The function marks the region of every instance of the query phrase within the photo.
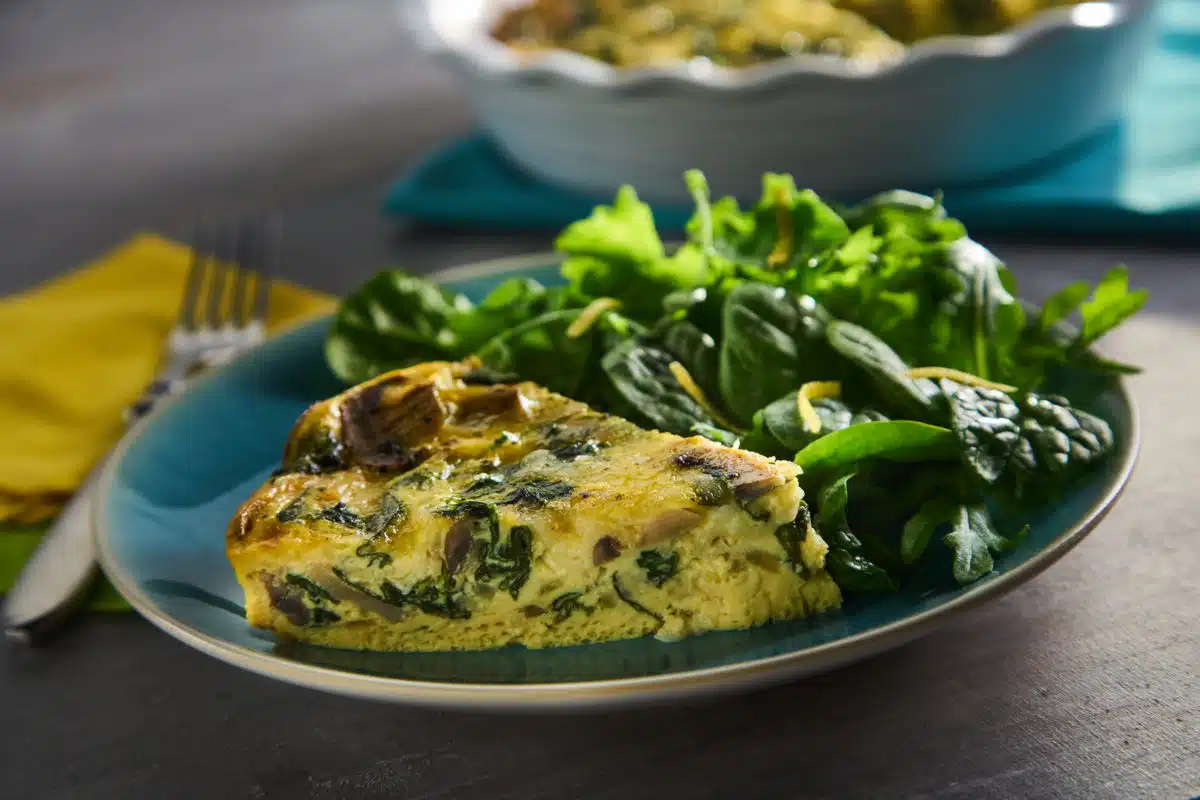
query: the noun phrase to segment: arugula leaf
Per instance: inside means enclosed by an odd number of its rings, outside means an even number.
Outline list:
[[[727,197],[714,203],[710,201],[707,183],[701,173],[694,170],[684,174],[697,211],[687,224],[688,237],[709,257],[717,275],[735,275],[775,283],[786,270],[840,244],[848,238],[850,231],[839,215],[810,190],[798,190],[791,175],[767,173],[763,177],[763,189],[760,200],[749,210],[741,212],[735,199]],[[783,263],[769,263],[780,258]]]
[[[634,187],[627,185],[619,189],[611,206],[597,206],[589,217],[571,224],[556,239],[555,248],[572,256],[590,256],[602,262],[621,262],[636,264],[653,262],[663,257],[665,252],[657,231],[650,206],[640,201]],[[598,296],[605,293],[590,292]]]
[[[963,505],[956,508],[951,519],[954,529],[944,537],[944,542],[954,552],[953,573],[956,580],[960,585],[967,585],[990,573],[994,567],[994,556],[1012,548],[1024,534],[1024,530],[1012,539],[1005,538],[996,531],[986,507],[982,505]]]
[[[953,430],[905,419],[857,424],[818,438],[796,454],[795,462],[804,469],[810,471],[843,469],[866,459],[880,459],[915,462],[956,458],[958,454],[958,441]]]
[[[1066,319],[1075,312],[1091,292],[1091,286],[1085,281],[1078,281],[1068,285],[1057,292],[1045,301],[1037,318],[1037,325],[1043,331],[1047,331],[1056,324]]]
[[[830,349],[824,333],[829,317],[811,300],[798,300],[782,288],[746,282],[733,290],[725,302],[723,338],[721,342],[719,378],[721,398],[730,411],[743,421],[751,419],[756,411],[787,392],[797,390],[805,381],[838,379],[843,371],[840,361]]]
[[[876,392],[892,406],[922,420],[933,418],[936,412],[935,397],[937,393],[935,384],[926,379],[913,379],[906,376],[908,365],[882,340],[864,328],[845,321],[838,320],[828,323],[826,330],[828,343],[835,351],[854,364],[873,385]]]
[[[792,245],[789,262],[803,264],[811,257],[843,243],[851,233],[844,220],[810,189],[798,190],[791,175],[768,173],[763,176],[763,191],[759,201],[751,212],[756,220],[755,233],[750,242],[750,251],[759,259],[765,261],[775,248],[781,234],[790,238]],[[791,229],[786,232],[780,230],[780,221],[785,218]],[[781,215],[781,207],[786,213]]]
[[[535,280],[524,278],[511,278],[500,283],[474,308],[452,315],[450,323],[457,336],[460,350],[467,353],[474,352],[494,337],[518,325],[547,311],[554,296]]]
[[[1081,333],[1075,345],[1080,348],[1088,346],[1118,326],[1142,308],[1148,298],[1148,293],[1145,289],[1132,292],[1128,291],[1128,270],[1123,266],[1117,266],[1112,269],[1097,285],[1090,299],[1079,307],[1083,323]]]
[[[961,445],[964,464],[986,485],[1004,484],[1004,488],[1018,501],[1052,497],[1070,480],[1108,456],[1115,444],[1111,428],[1100,418],[1071,407],[1066,399],[1054,396],[1029,394],[1018,400],[1002,392],[978,387],[966,387],[943,379],[941,388],[950,402],[953,429]]]
[[[621,301],[623,312],[638,321],[651,322],[660,316],[663,298],[673,291],[690,289],[707,284],[710,279],[709,265],[704,253],[694,245],[686,245],[668,257],[654,225],[650,207],[640,201],[633,187],[625,186],[619,190],[612,207],[597,206],[589,218],[571,224],[556,240],[555,247],[567,255],[560,270],[576,293],[585,297],[612,297]]]
[[[325,344],[326,359],[332,371],[346,383],[359,383],[386,371],[427,361],[453,357],[459,351],[459,341],[450,326],[451,316],[470,308],[465,298],[453,298],[430,281],[394,270],[380,272],[342,301]]]
[[[796,289],[812,295],[836,317],[864,326],[888,342],[903,358],[925,365],[939,363],[930,353],[930,328],[941,313],[939,306],[960,284],[946,268],[950,246],[966,234],[960,222],[947,217],[938,199],[906,192],[891,192],[843,212],[848,225],[856,232],[834,253],[818,258],[813,268],[798,271]]]
[[[616,390],[635,413],[661,431],[687,436],[697,424],[713,426],[714,422],[709,415],[681,386],[669,369],[670,363],[675,360],[670,353],[634,340],[628,340],[607,353],[602,360],[602,368]]]
[[[876,194],[857,205],[841,209],[841,215],[852,228],[874,223],[883,212],[893,211],[906,213],[913,212],[919,217],[929,215],[936,219],[946,219],[946,213],[938,198],[905,190],[890,190]]]
[[[558,393],[570,395],[580,387],[586,373],[594,338],[593,330],[577,338],[567,337],[567,329],[579,315],[579,310],[562,310],[548,312],[529,320],[489,340],[476,354],[486,365],[501,372],[514,373],[526,380],[534,381]]]

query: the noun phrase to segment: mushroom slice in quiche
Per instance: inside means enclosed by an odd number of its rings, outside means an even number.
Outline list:
[[[345,648],[414,651],[556,646],[653,635],[668,640],[711,630],[743,628],[832,609],[840,604],[840,591],[824,569],[825,544],[809,524],[795,465],[710,442],[650,431],[529,383],[506,384],[471,360],[458,363],[433,362],[385,374],[306,410],[289,437],[282,469],[243,504],[227,529],[227,553],[245,593],[249,623],[304,642]]]

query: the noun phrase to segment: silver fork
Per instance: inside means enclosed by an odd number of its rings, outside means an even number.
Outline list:
[[[226,360],[263,340],[270,282],[277,258],[277,228],[272,220],[259,220],[232,228],[205,227],[197,230],[196,242],[178,318],[169,335],[158,375],[123,416],[128,427],[149,413],[161,399],[181,390],[192,376]],[[48,631],[71,614],[98,572],[90,516],[95,483],[109,460],[106,455],[63,508],[5,598],[2,615],[5,632],[11,639],[27,641]]]

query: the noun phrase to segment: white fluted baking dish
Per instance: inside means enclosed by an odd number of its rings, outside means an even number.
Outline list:
[[[651,68],[619,69],[579,54],[557,50],[535,55],[519,54],[489,36],[490,26],[505,10],[528,0],[397,0],[402,17],[423,44],[451,65],[465,80],[483,126],[510,157],[532,173],[551,182],[607,196],[628,181],[646,198],[671,202],[687,198],[680,173],[693,166],[705,170],[715,190],[748,198],[757,196],[763,171],[791,172],[800,184],[844,200],[887,188],[937,188],[994,177],[1028,165],[1070,146],[1117,119],[1152,25],[1152,0],[1107,0],[1048,10],[1020,27],[996,35],[943,37],[916,43],[901,60],[869,69],[831,56],[803,55],[745,68],[723,68],[702,60]]]

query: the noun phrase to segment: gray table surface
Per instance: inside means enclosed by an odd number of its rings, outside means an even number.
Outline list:
[[[993,242],[1034,296],[1123,260],[1154,294],[1148,310],[1111,342],[1115,354],[1149,368],[1132,383],[1146,422],[1142,460],[1127,495],[1100,529],[1045,575],[916,643],[821,678],[707,705],[598,715],[507,718],[423,711],[345,700],[267,681],[193,652],[132,615],[86,617],[50,646],[30,652],[0,645],[0,796],[30,798],[375,798],[928,797],[1185,798],[1200,794],[1200,528],[1197,516],[1200,438],[1200,245]],[[438,139],[470,127],[470,113],[453,80],[415,54],[395,32],[384,0],[88,0],[3,0],[0,4],[0,293],[14,292],[65,271],[141,228],[179,233],[196,216],[232,215],[262,206],[284,208],[287,227],[286,275],[307,285],[343,292],[385,263],[423,269],[546,247],[548,235],[489,235],[400,229],[379,218],[376,201],[389,176]]]

